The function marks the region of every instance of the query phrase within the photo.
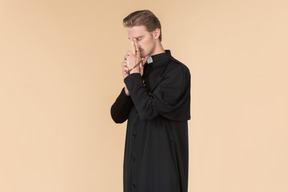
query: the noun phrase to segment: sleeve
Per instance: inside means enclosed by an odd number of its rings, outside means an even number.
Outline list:
[[[124,88],[123,88],[120,94],[116,100],[111,107],[110,111],[112,119],[113,119],[115,123],[121,123],[125,122],[128,118],[130,110],[131,109],[133,105],[133,101],[132,101],[131,97],[126,95],[125,92]]]
[[[139,73],[134,73],[126,77],[124,81],[129,91],[132,100],[137,110],[139,115],[142,120],[147,119],[152,119],[161,114],[165,118],[177,121],[184,121],[190,119],[190,74],[189,69],[185,66],[180,64],[175,67],[167,72],[163,77],[161,81],[153,91],[154,92],[148,92],[147,88],[143,85],[142,79]]]

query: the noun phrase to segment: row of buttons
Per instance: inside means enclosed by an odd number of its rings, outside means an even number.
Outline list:
[[[132,135],[132,139],[135,139],[136,135],[136,132],[133,132]],[[134,156],[132,154],[131,158],[134,163],[135,161],[136,160]],[[134,184],[132,184],[132,189],[135,189],[136,187],[136,185]]]

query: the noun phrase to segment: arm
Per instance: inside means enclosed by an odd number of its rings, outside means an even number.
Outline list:
[[[124,88],[123,88],[120,94],[116,100],[111,107],[110,111],[112,119],[113,119],[115,123],[121,123],[125,122],[128,118],[131,107],[132,109],[133,103],[131,97],[126,95]]]
[[[111,107],[110,112],[111,116],[115,123],[121,123],[125,122],[128,118],[130,110],[133,105],[129,92],[126,86],[125,84],[125,86],[116,100]],[[127,62],[128,52],[125,56],[124,61],[121,63],[122,73],[123,78],[126,78],[129,74],[129,70],[127,66]]]
[[[181,121],[190,119],[190,74],[189,69],[185,66],[181,64],[176,64],[177,66],[167,72],[157,87],[152,93],[147,91],[146,87],[143,84],[140,73],[135,73],[131,74],[124,79],[124,81],[130,93],[131,98],[136,108],[141,119],[152,119],[159,115],[172,120]]]
[[[134,38],[131,42],[132,48],[132,52],[128,51],[123,62],[121,63],[122,71],[122,75],[124,79],[131,73],[129,72],[137,73],[140,75],[140,79],[143,74],[143,69],[144,71],[143,63],[147,62],[148,56],[141,58],[140,55],[135,53],[140,53],[139,50],[138,45],[135,39]],[[128,118],[130,110],[133,106],[133,102],[130,96],[129,90],[128,90],[126,85],[125,85],[120,94],[112,106],[110,111],[112,119],[117,123],[121,123],[125,122]]]

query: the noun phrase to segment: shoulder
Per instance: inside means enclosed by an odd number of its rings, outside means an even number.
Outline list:
[[[170,74],[179,75],[188,76],[186,75],[190,76],[190,71],[188,67],[184,64],[178,60],[171,56],[170,62],[169,62],[167,67],[166,74]]]

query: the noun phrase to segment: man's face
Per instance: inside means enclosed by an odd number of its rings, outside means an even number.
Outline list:
[[[128,33],[128,39],[133,40],[133,38],[135,38],[138,45],[141,57],[143,58],[146,56],[152,56],[156,46],[156,41],[153,37],[153,32],[149,32],[147,31],[145,26],[135,26],[133,27],[127,27]]]

